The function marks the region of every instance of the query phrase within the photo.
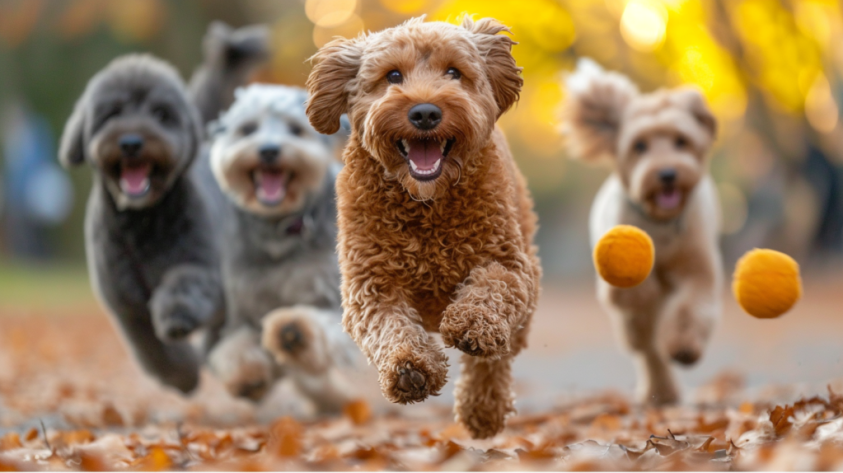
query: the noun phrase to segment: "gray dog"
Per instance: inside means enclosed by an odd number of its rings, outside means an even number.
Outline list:
[[[222,317],[222,297],[217,269],[217,260],[207,212],[195,182],[186,173],[200,149],[202,139],[200,117],[188,97],[183,83],[174,68],[148,55],[130,55],[114,61],[92,78],[67,123],[61,140],[60,159],[66,167],[88,162],[94,170],[94,182],[88,201],[85,222],[86,249],[92,282],[96,293],[114,317],[140,364],[163,383],[188,393],[197,385],[200,360],[195,350],[185,339],[191,332]]]
[[[88,200],[85,222],[86,253],[94,290],[113,317],[141,366],[155,378],[186,393],[197,386],[202,353],[187,338],[201,327],[204,337],[202,350],[208,350],[224,320],[224,305],[219,273],[219,259],[203,186],[201,177],[191,167],[203,144],[203,122],[192,100],[207,104],[204,111],[212,115],[233,98],[227,84],[245,75],[242,70],[251,66],[250,57],[263,54],[253,41],[243,41],[244,34],[230,39],[217,25],[206,38],[205,63],[198,72],[193,97],[189,95],[181,78],[171,66],[149,55],[130,55],[115,60],[91,79],[64,128],[59,155],[66,168],[86,162],[94,169],[93,187]],[[253,29],[245,37],[259,35]]]
[[[302,89],[281,86],[253,85],[238,91],[234,105],[212,126],[211,169],[229,201],[228,212],[223,224],[222,271],[227,303],[227,323],[224,336],[209,356],[210,367],[233,395],[260,401],[277,379],[286,375],[322,412],[339,410],[351,394],[338,368],[352,357],[353,345],[341,329],[341,305],[336,247],[336,211],[334,182],[338,164],[336,158],[339,138],[319,134],[309,124],[304,109],[306,94]]]

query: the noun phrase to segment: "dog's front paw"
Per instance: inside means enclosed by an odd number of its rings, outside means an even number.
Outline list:
[[[311,373],[317,374],[325,371],[331,364],[331,358],[327,341],[324,332],[316,322],[316,309],[304,306],[276,310],[263,318],[262,346],[275,357],[277,363],[282,365],[289,364],[298,366]]]
[[[447,381],[447,371],[448,365],[443,353],[438,353],[433,362],[425,360],[419,356],[414,356],[398,360],[383,369],[380,374],[382,390],[386,399],[394,403],[407,404],[424,401],[430,396],[438,396],[441,389]]]
[[[240,330],[220,341],[209,354],[208,361],[209,368],[224,385],[226,389],[232,396],[247,399],[257,403],[269,392],[273,384],[273,368],[272,361],[264,350],[258,344],[257,335],[247,330]]]
[[[511,330],[507,322],[495,314],[488,308],[481,305],[467,304],[452,304],[445,309],[440,326],[440,332],[446,346],[456,348],[469,355],[491,358],[497,358],[509,354]]]

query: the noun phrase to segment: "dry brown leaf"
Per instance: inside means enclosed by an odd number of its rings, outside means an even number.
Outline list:
[[[270,429],[270,436],[267,444],[267,448],[271,453],[280,457],[296,457],[300,454],[302,447],[302,428],[300,424],[291,417],[283,417],[275,422]]]
[[[124,426],[124,422],[123,418],[119,412],[110,404],[106,404],[103,409],[102,414],[102,420],[105,425],[111,427],[120,427]]]
[[[783,436],[789,431],[792,426],[792,422],[790,420],[794,413],[792,407],[787,405],[783,407],[777,405],[770,414],[769,419],[773,425],[777,436]]]
[[[137,465],[137,469],[143,471],[163,471],[170,470],[173,465],[172,459],[163,448],[156,446],[150,448],[146,456],[141,459],[140,460]]]
[[[11,432],[0,438],[0,451],[13,450],[11,449],[23,448],[18,432]]]
[[[24,438],[26,442],[30,442],[38,438],[39,436],[39,430],[33,427],[28,430]]]
[[[83,471],[110,471],[115,469],[109,466],[105,460],[101,455],[90,452],[79,452],[79,469]]]
[[[605,413],[597,416],[592,422],[591,427],[597,429],[611,431],[615,431],[621,429],[621,421],[619,416],[610,414],[605,414]]]
[[[724,430],[729,426],[729,422],[728,418],[724,417],[719,418],[711,422],[706,422],[703,416],[698,416],[697,421],[697,425],[695,429],[696,432],[706,434],[710,434],[717,431]]]
[[[371,419],[372,415],[371,409],[368,403],[365,400],[359,399],[349,402],[344,406],[343,413],[356,425],[362,425],[366,423]]]

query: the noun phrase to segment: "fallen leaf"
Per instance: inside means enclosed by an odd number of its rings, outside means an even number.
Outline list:
[[[11,432],[0,438],[0,451],[10,450],[12,449],[23,448],[18,432]]]
[[[789,420],[794,414],[792,407],[785,405],[787,406],[776,406],[770,414],[769,419],[773,425],[777,436],[781,436],[787,433],[792,426],[792,422]]]
[[[362,425],[366,423],[371,419],[372,415],[371,409],[368,403],[365,400],[359,399],[350,402],[345,405],[343,411],[346,416],[350,418],[355,425]]]
[[[302,447],[302,428],[300,424],[291,417],[283,417],[274,423],[270,429],[270,437],[267,446],[268,450],[279,457],[295,457],[300,454]]]
[[[124,425],[123,417],[121,415],[111,404],[107,404],[103,409],[102,414],[102,420],[106,426],[111,427],[123,427]]]

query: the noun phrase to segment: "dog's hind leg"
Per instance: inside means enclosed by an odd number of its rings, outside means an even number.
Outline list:
[[[511,368],[513,357],[509,356],[494,359],[484,358],[463,354],[461,374],[456,383],[455,392],[455,412],[456,420],[465,426],[474,439],[490,438],[504,430],[506,418],[515,412]]]
[[[184,393],[188,393],[194,390],[198,384],[199,380],[200,357],[194,347],[185,341],[173,343],[163,343],[156,335],[155,330],[149,320],[148,314],[134,314],[122,318],[118,318],[123,335],[134,353],[136,359],[145,371],[164,384],[175,388]]]
[[[343,407],[355,397],[356,391],[337,367],[332,367],[320,374],[314,375],[299,371],[292,372],[292,377],[298,390],[312,401],[318,413],[323,414],[334,414],[342,411]]]
[[[215,271],[196,265],[181,265],[168,270],[158,287],[154,290],[149,304],[153,323],[158,338],[167,343],[182,340],[195,330],[201,327],[218,322],[224,317],[222,289],[218,275]]]
[[[247,325],[243,325],[235,329],[229,329],[228,333],[214,346],[208,357],[208,363],[209,367],[216,377],[222,381],[228,391],[232,396],[246,398],[256,402],[261,400],[271,388],[277,373],[274,365],[269,355],[260,344],[260,334],[257,329]]]
[[[657,328],[659,320],[661,293],[657,282],[651,277],[635,288],[625,289],[613,287],[602,281],[598,282],[599,298],[609,313],[621,342],[633,354],[637,377],[636,397],[638,402],[657,405],[675,403],[679,398],[679,393],[669,364],[668,357],[657,340]]]

